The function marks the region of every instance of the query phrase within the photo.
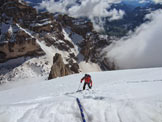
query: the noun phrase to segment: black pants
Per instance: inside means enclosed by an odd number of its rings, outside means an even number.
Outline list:
[[[83,86],[83,89],[84,91],[87,84],[90,89],[91,89],[90,83],[86,83],[86,81]]]

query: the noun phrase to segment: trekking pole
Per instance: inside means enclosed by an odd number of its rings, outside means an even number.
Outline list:
[[[78,91],[79,91],[81,84],[80,82],[77,92]]]

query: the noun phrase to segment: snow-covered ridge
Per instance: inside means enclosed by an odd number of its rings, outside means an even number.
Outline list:
[[[87,121],[100,122],[107,122],[111,121],[116,122],[145,122],[143,121],[152,122],[162,122],[162,115],[161,117],[162,110],[162,75],[161,77],[162,68],[155,68],[153,69],[124,70],[116,71],[101,72],[95,73],[90,73],[92,77],[93,82],[93,86],[92,90],[88,90],[81,92],[76,92],[80,83],[80,79],[82,78],[84,74],[78,74],[47,81],[45,77],[36,78],[24,81],[19,81],[5,84],[2,86],[0,86],[0,98],[4,98],[0,102],[0,121],[4,122],[25,122],[29,121],[31,122],[40,121],[44,122],[51,121],[64,122],[69,121],[74,122],[78,121],[78,122],[82,121],[81,118],[79,109],[75,99],[77,97],[79,98],[84,109],[84,113]],[[80,89],[82,89],[82,83]]]

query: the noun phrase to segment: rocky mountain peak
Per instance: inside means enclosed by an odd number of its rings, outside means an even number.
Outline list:
[[[71,74],[72,74],[72,72],[68,66],[69,65],[65,65],[63,61],[62,56],[59,54],[57,52],[53,58],[53,65],[52,65],[50,73],[48,78],[49,80],[54,78],[59,77],[65,76]]]
[[[42,70],[42,67],[37,66],[38,59],[35,63],[37,68],[39,67],[39,70],[34,70],[37,76],[41,71],[41,75],[49,73],[50,69],[54,77],[66,75],[72,73],[77,73],[83,71],[82,66],[81,68],[80,63],[84,62],[89,63],[87,62],[93,63],[99,67],[103,70],[107,70],[106,65],[109,64],[105,62],[105,60],[103,64],[103,58],[101,58],[101,50],[109,44],[110,44],[109,40],[104,39],[100,37],[98,33],[94,31],[92,23],[88,20],[84,18],[72,18],[67,15],[57,14],[53,14],[46,12],[39,12],[34,8],[33,8],[22,1],[16,0],[1,0],[1,7],[0,12],[2,16],[0,18],[0,63],[5,63],[8,61],[22,57],[30,56],[31,57],[25,62],[29,62],[34,59],[31,58],[39,58],[40,62],[45,64],[46,68],[45,70]],[[0,77],[8,77],[7,73],[8,69],[3,67],[7,71],[2,74],[0,72]],[[17,65],[9,68],[11,73],[15,72],[14,68],[18,68]],[[53,64],[45,62],[52,62],[52,58],[54,55]],[[24,64],[19,63],[22,68]],[[53,71],[56,67],[57,71]],[[53,67],[55,68],[51,68],[51,64]],[[50,78],[52,77],[50,74]]]

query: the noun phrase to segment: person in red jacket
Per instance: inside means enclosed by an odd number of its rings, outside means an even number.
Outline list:
[[[92,82],[91,77],[89,74],[85,74],[85,75],[81,80],[81,84],[83,80],[85,81],[83,87],[83,89],[84,91],[87,84],[88,86],[91,90],[92,86]]]

